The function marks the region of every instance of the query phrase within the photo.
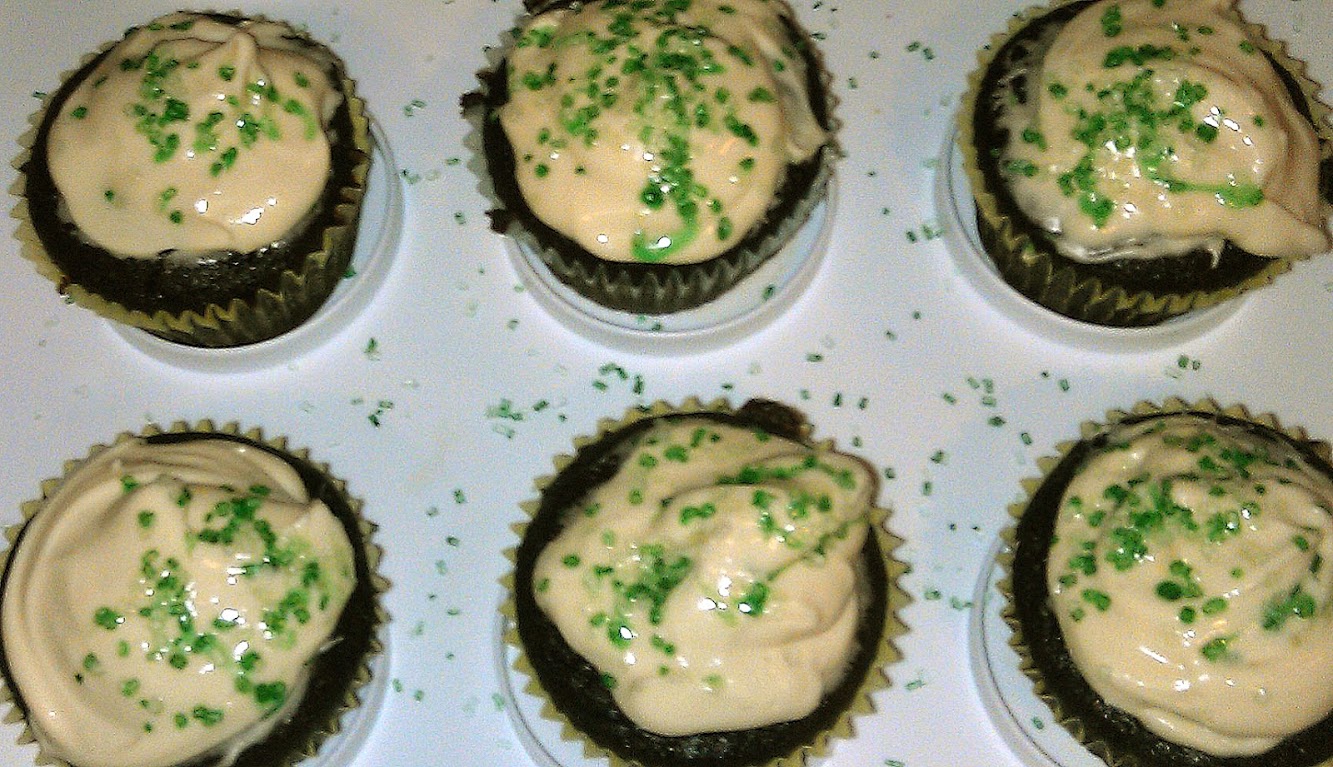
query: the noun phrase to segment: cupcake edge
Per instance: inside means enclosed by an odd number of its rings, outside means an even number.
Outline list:
[[[169,341],[195,346],[232,347],[262,342],[294,329],[319,310],[345,275],[352,260],[362,206],[365,198],[372,153],[369,116],[364,101],[356,93],[356,82],[342,71],[341,58],[334,56],[339,65],[340,87],[352,126],[350,151],[359,158],[349,172],[351,183],[338,189],[334,208],[326,214],[331,221],[323,226],[322,249],[307,253],[300,273],[288,268],[282,273],[276,291],[262,286],[250,301],[237,296],[225,306],[213,304],[176,313],[160,310],[151,314],[127,307],[71,281],[47,253],[30,219],[26,170],[41,127],[61,88],[94,60],[124,41],[122,36],[83,56],[76,66],[59,74],[57,88],[44,96],[40,108],[28,117],[29,128],[19,137],[20,153],[10,164],[18,174],[9,191],[17,200],[9,215],[19,223],[14,236],[20,241],[20,254],[68,300],[106,319],[135,327]],[[261,22],[274,21],[260,14],[244,18]]]
[[[691,396],[678,406],[659,400],[648,406],[630,407],[620,419],[604,418],[599,420],[594,435],[574,438],[572,453],[562,453],[553,459],[555,471],[534,481],[537,497],[521,503],[526,518],[510,526],[518,541],[504,553],[512,568],[499,580],[507,595],[499,609],[502,621],[502,653],[510,649],[517,653],[512,663],[501,663],[528,679],[520,691],[541,700],[540,716],[560,725],[562,740],[582,744],[585,759],[607,759],[611,767],[645,767],[639,761],[626,759],[599,745],[576,728],[554,704],[542,686],[535,670],[528,659],[518,632],[515,596],[515,570],[519,543],[540,506],[540,495],[575,458],[579,451],[606,436],[644,420],[671,415],[714,414],[734,414],[740,411],[723,398],[706,403]],[[887,529],[889,510],[873,506],[870,521],[871,532],[878,544],[885,570],[886,602],[884,606],[885,622],[879,643],[863,678],[850,698],[851,702],[838,716],[834,725],[819,732],[811,742],[801,745],[784,755],[756,764],[765,767],[800,767],[810,759],[825,755],[834,740],[854,737],[854,718],[874,713],[873,693],[893,684],[887,669],[903,657],[894,640],[910,631],[899,615],[911,600],[899,582],[910,567],[893,555],[905,542]],[[801,420],[800,429],[802,439],[808,439],[813,429],[809,422]],[[835,445],[831,439],[808,443],[815,447],[832,449]]]
[[[1270,429],[1308,447],[1323,459],[1333,464],[1333,450],[1327,442],[1311,440],[1305,430],[1298,427],[1283,427],[1274,414],[1252,414],[1245,406],[1237,404],[1224,407],[1209,397],[1192,403],[1178,397],[1168,397],[1160,405],[1143,399],[1128,410],[1109,409],[1101,421],[1085,420],[1080,425],[1078,438],[1058,443],[1054,454],[1037,459],[1038,475],[1021,480],[1024,497],[1007,507],[1010,524],[1001,535],[1002,547],[996,561],[1003,573],[996,586],[1004,602],[999,616],[1012,633],[1007,643],[1017,656],[1020,670],[1030,681],[1035,694],[1050,711],[1052,718],[1084,747],[1111,767],[1155,767],[1116,748],[1115,744],[1090,735],[1082,720],[1068,711],[1056,693],[1049,689],[1043,674],[1031,655],[1015,605],[1013,585],[1018,523],[1048,475],[1079,445],[1127,419],[1180,414],[1192,412],[1235,419]],[[1333,763],[1332,757],[1311,767],[1327,767]]]
[[[979,166],[972,117],[987,70],[1006,43],[1029,24],[1055,10],[1084,0],[1057,0],[1051,4],[1030,6],[1012,16],[1005,30],[993,34],[977,54],[977,64],[968,77],[957,120],[958,142],[977,213],[977,225],[985,253],[1006,283],[1027,298],[1048,309],[1075,320],[1112,327],[1152,326],[1189,312],[1209,308],[1269,284],[1293,268],[1293,263],[1313,257],[1275,258],[1256,273],[1234,285],[1211,291],[1200,289],[1181,294],[1140,291],[1131,293],[1119,284],[1106,284],[1097,277],[1080,279],[1077,268],[1055,254],[1044,251],[1008,217],[1001,215],[996,195],[988,190]],[[1229,11],[1248,32],[1258,48],[1299,87],[1320,146],[1321,185],[1326,213],[1330,204],[1333,169],[1333,129],[1329,122],[1333,110],[1317,98],[1321,86],[1308,75],[1308,63],[1289,54],[1286,41],[1270,38],[1264,25],[1250,21],[1233,8]]]
[[[356,523],[359,540],[352,541],[359,560],[363,560],[369,575],[370,600],[372,604],[367,650],[350,676],[348,684],[334,708],[328,722],[312,729],[292,742],[300,744],[290,750],[281,762],[273,763],[268,767],[292,767],[303,760],[315,757],[325,742],[342,731],[344,715],[362,705],[364,692],[372,680],[371,661],[386,649],[378,633],[391,619],[380,599],[390,588],[390,582],[378,573],[384,550],[372,540],[378,526],[364,517],[362,501],[350,495],[345,481],[333,475],[328,464],[311,461],[308,449],[290,450],[287,437],[266,438],[258,426],[244,431],[235,421],[218,426],[210,418],[193,423],[175,420],[167,429],[152,423],[139,433],[122,431],[109,443],[98,443],[91,447],[84,458],[65,460],[60,476],[43,480],[40,485],[40,497],[20,504],[23,520],[4,529],[5,550],[0,553],[0,577],[6,572],[17,542],[27,524],[72,474],[113,446],[132,440],[177,434],[195,434],[248,441],[276,451],[286,460],[293,459],[328,480],[329,490],[344,499]],[[37,744],[36,764],[52,764],[58,767],[78,767],[44,752],[8,676],[0,673],[0,704],[7,709],[0,721],[8,725],[23,723],[23,728],[16,741],[17,745]],[[304,702],[291,712],[291,718],[296,718],[304,707]]]

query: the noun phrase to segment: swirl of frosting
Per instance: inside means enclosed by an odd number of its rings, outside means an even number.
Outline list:
[[[119,256],[149,258],[165,252],[183,259],[220,251],[248,252],[280,241],[307,219],[331,173],[329,141],[325,128],[343,98],[330,77],[332,55],[298,37],[285,24],[251,20],[230,21],[207,15],[175,13],[133,30],[119,42],[61,103],[49,137],[47,159],[70,218],[85,238]]]
[[[1047,40],[1049,48],[1028,74],[1027,103],[1015,106],[1005,117],[1012,138],[1000,162],[1020,207],[1034,222],[1052,232],[1058,249],[1072,259],[1093,262],[1121,258],[1150,258],[1203,248],[1218,254],[1226,240],[1258,256],[1291,257],[1328,250],[1327,209],[1319,193],[1320,153],[1314,127],[1294,104],[1285,84],[1227,0],[1103,0],[1084,9]]]
[[[507,62],[509,97],[498,116],[514,150],[518,183],[525,200],[538,217],[597,257],[611,261],[694,263],[716,256],[739,242],[765,214],[790,165],[809,159],[828,141],[810,106],[806,61],[792,35],[790,12],[775,0],[654,0],[643,3],[588,2],[541,13],[522,26]]]
[[[1326,465],[1317,467],[1295,446],[1261,429],[1190,414],[1177,414],[1112,427],[1102,448],[1080,466],[1061,500],[1047,572],[1052,604],[1070,654],[1092,688],[1110,704],[1133,715],[1160,737],[1220,756],[1259,754],[1333,712],[1333,480]]]
[[[309,663],[327,643],[355,583],[353,548],[342,526],[325,504],[309,495],[299,475],[285,460],[247,443],[221,439],[200,439],[167,444],[128,440],[97,455],[66,478],[23,529],[5,576],[1,621],[6,664],[32,728],[47,755],[84,767],[168,767],[208,754],[229,765],[245,747],[263,738],[299,702],[306,684]]]
[[[856,568],[866,536],[874,483],[868,468],[856,459],[749,429],[697,418],[679,418],[657,423],[636,439],[614,477],[590,491],[559,536],[542,551],[534,571],[535,598],[569,644],[601,672],[618,706],[641,728],[667,736],[742,729],[798,719],[810,713],[842,677],[855,647],[854,634],[866,597]]]

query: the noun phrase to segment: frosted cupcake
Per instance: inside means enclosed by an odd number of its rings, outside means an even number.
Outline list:
[[[342,486],[320,467],[255,433],[243,436],[203,424],[201,428],[123,438],[70,465],[63,479],[46,483],[43,498],[24,507],[26,523],[12,530],[0,601],[4,686],[43,759],[79,767],[168,767],[172,765],[288,765],[315,753],[369,678],[367,659],[381,649],[374,633],[385,617],[376,602],[386,583],[374,573],[379,551],[368,541],[372,530]]]
[[[982,240],[1004,279],[1031,299],[1073,318],[1108,325],[1147,325],[1223,301],[1270,281],[1297,260],[1329,250],[1328,191],[1333,172],[1326,107],[1314,100],[1318,87],[1304,76],[1304,67],[1233,9],[1231,0],[1104,0],[1060,4],[1026,13],[983,52],[961,118],[961,142],[969,170]]]
[[[1163,409],[1144,407],[1087,430],[1044,475],[1020,511],[1011,570],[1012,601],[1006,614],[1016,632],[1013,642],[1038,691],[1066,727],[1110,766],[1316,765],[1333,757],[1333,575],[1326,566],[1333,556],[1333,473],[1326,447],[1237,408],[1221,413],[1208,402],[1194,408],[1171,402]]]
[[[363,106],[334,53],[283,23],[224,14],[175,13],[130,30],[123,40],[91,57],[46,101],[20,160],[20,231],[25,253],[62,293],[100,314],[175,341],[202,346],[234,346],[263,340],[291,329],[315,312],[345,274],[351,258],[369,161],[368,129]]]
[[[870,711],[868,692],[885,684],[879,670],[897,656],[889,639],[904,630],[894,615],[906,599],[895,583],[904,568],[888,556],[893,543],[880,533],[883,514],[874,509],[875,477],[866,465],[825,445],[811,445],[799,414],[772,403],[751,402],[740,410],[659,407],[603,429],[545,487],[516,554],[511,609],[522,654],[519,667],[536,674],[528,690],[551,701],[547,715],[566,722],[566,738],[584,740],[589,753],[609,757],[616,766],[805,764],[806,755],[824,753],[830,737],[850,735],[852,715]]]
[[[619,3],[599,1],[582,3],[545,3],[534,7],[499,52],[504,58],[483,75],[483,91],[467,103],[467,112],[480,122],[484,175],[499,207],[492,215],[495,228],[535,250],[557,279],[604,307],[641,313],[665,314],[696,307],[720,295],[782,248],[825,194],[833,157],[829,90],[815,48],[786,5],[778,0]]]

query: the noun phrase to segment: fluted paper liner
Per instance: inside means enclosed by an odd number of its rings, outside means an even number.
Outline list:
[[[358,583],[357,589],[368,588],[372,611],[364,618],[369,624],[366,651],[348,677],[348,683],[337,699],[325,701],[328,721],[312,722],[302,731],[282,731],[282,723],[265,738],[282,737],[290,741],[278,755],[268,752],[245,759],[245,750],[234,764],[238,767],[290,767],[317,754],[324,742],[341,731],[343,715],[361,706],[362,692],[372,680],[371,661],[385,650],[377,632],[390,620],[380,601],[390,584],[378,571],[383,551],[372,539],[378,527],[362,515],[362,501],[348,494],[346,483],[332,475],[327,464],[311,461],[308,449],[291,450],[285,437],[267,438],[258,427],[243,431],[235,421],[218,426],[211,420],[203,420],[193,424],[178,420],[165,430],[153,424],[137,434],[122,431],[111,444],[97,444],[90,449],[86,457],[65,461],[61,477],[41,482],[41,497],[21,504],[23,522],[5,528],[6,550],[3,555],[3,564],[6,569],[24,528],[68,478],[112,446],[136,439],[178,434],[200,437],[238,438],[271,449],[319,474],[330,492],[343,500],[354,519],[357,534],[351,538],[356,560],[364,563],[369,578],[366,584]],[[36,764],[50,764],[56,767],[79,767],[45,752],[8,679],[0,675],[0,704],[8,704],[3,720],[7,724],[24,723],[17,742],[21,745],[37,743]],[[301,716],[308,700],[304,697],[288,716],[293,719]],[[304,693],[308,696],[313,687],[313,680]],[[266,741],[262,740],[255,746],[262,747]],[[350,601],[345,610],[353,608]]]
[[[1260,270],[1237,283],[1211,290],[1199,289],[1178,293],[1133,290],[1083,273],[1082,265],[1035,244],[1023,227],[1001,212],[996,196],[986,188],[974,139],[973,115],[985,74],[994,59],[1010,38],[1049,12],[1084,0],[1061,0],[1049,6],[1033,6],[1014,16],[1005,31],[995,34],[978,53],[978,66],[971,72],[958,116],[959,144],[976,207],[977,225],[983,246],[1004,280],[1027,298],[1067,317],[1094,324],[1122,327],[1154,325],[1189,312],[1211,307],[1266,285],[1309,256],[1270,259]],[[1285,42],[1269,38],[1265,26],[1244,20],[1233,7],[1232,13],[1248,30],[1253,41],[1300,89],[1319,141],[1321,170],[1320,192],[1328,203],[1333,203],[1333,127],[1329,123],[1330,109],[1316,97],[1321,87],[1308,76],[1306,63],[1289,55]]]
[[[19,199],[10,214],[18,223],[16,235],[21,245],[21,254],[69,300],[105,318],[138,328],[169,341],[201,347],[235,347],[260,342],[294,329],[312,316],[333,292],[351,264],[371,161],[369,123],[364,101],[356,95],[356,81],[346,76],[338,59],[341,93],[346,100],[353,134],[339,139],[352,142],[352,156],[357,159],[350,173],[350,183],[337,190],[337,203],[309,224],[323,229],[321,248],[306,254],[300,270],[287,269],[281,274],[276,291],[264,286],[251,295],[234,297],[227,305],[206,304],[176,313],[160,310],[151,314],[122,305],[112,296],[101,295],[74,281],[52,260],[30,220],[26,168],[42,122],[52,105],[58,88],[43,98],[42,107],[29,118],[29,128],[19,140],[21,151],[12,164],[19,174],[9,191]],[[61,86],[93,60],[122,41],[116,40],[85,56],[76,67],[61,74]],[[246,18],[268,22],[266,17],[255,15]]]
[[[1037,464],[1040,476],[1023,480],[1024,499],[1009,506],[1008,513],[1014,523],[1002,533],[1004,546],[997,560],[1005,573],[996,586],[1004,600],[1001,616],[1012,632],[1008,643],[1018,656],[1020,670],[1031,680],[1034,692],[1050,710],[1054,719],[1087,749],[1112,767],[1155,767],[1154,763],[1144,761],[1107,740],[1090,733],[1083,720],[1069,711],[1059,696],[1050,686],[1033,659],[1015,606],[1013,585],[1017,524],[1047,477],[1078,445],[1129,418],[1192,412],[1206,415],[1227,417],[1265,427],[1307,446],[1327,462],[1331,456],[1329,443],[1321,441],[1312,441],[1302,428],[1284,428],[1273,414],[1253,415],[1242,405],[1223,407],[1210,398],[1191,403],[1173,396],[1159,405],[1143,400],[1129,410],[1109,410],[1103,422],[1086,421],[1080,425],[1080,439],[1063,442],[1056,447],[1057,455],[1038,459]],[[1331,757],[1317,764],[1323,767],[1333,764]],[[1045,578],[1045,572],[1035,576]]]
[[[516,42],[516,28],[504,31],[498,44],[486,48],[487,67],[478,73],[481,88],[463,98],[463,114],[471,128],[464,142],[472,154],[467,164],[478,180],[478,189],[490,204],[492,227],[538,257],[558,280],[579,294],[607,308],[649,315],[668,315],[697,308],[721,296],[783,249],[795,236],[825,197],[839,152],[835,137],[839,124],[834,114],[836,103],[831,78],[816,46],[805,31],[794,25],[794,32],[804,37],[810,49],[812,70],[818,81],[824,101],[823,106],[829,137],[811,161],[814,173],[804,188],[780,187],[765,217],[735,246],[713,258],[694,264],[615,262],[598,258],[578,247],[578,254],[566,253],[526,226],[497,191],[484,136],[487,130],[503,131],[487,124],[497,119],[492,92],[496,78],[503,72],[505,58]],[[546,8],[553,2],[535,4]],[[511,194],[522,196],[516,187]]]
[[[872,508],[870,528],[880,547],[886,578],[885,624],[878,647],[847,708],[839,713],[833,726],[819,732],[812,740],[779,757],[752,763],[758,767],[799,767],[814,758],[826,755],[833,740],[854,737],[854,718],[874,713],[872,693],[891,685],[888,668],[903,657],[893,641],[909,630],[897,615],[911,600],[899,584],[899,579],[908,570],[907,565],[894,557],[894,552],[904,542],[887,530],[888,509]],[[505,620],[503,641],[518,651],[512,668],[529,679],[522,692],[542,700],[541,716],[560,725],[562,739],[583,745],[583,754],[590,759],[608,759],[611,767],[669,767],[625,758],[597,743],[576,728],[554,704],[542,686],[526,654],[518,632],[515,597],[515,575],[512,570],[500,580],[508,595],[500,610]],[[604,419],[599,422],[595,436],[578,438],[574,442],[575,452],[639,421],[670,415],[709,414],[745,414],[722,399],[705,404],[691,397],[678,407],[659,400],[649,407],[631,408],[620,420]],[[563,454],[554,459],[556,474],[544,476],[534,483],[540,495],[575,458],[574,454]],[[539,508],[540,500],[535,499],[522,504],[528,519],[511,526],[520,542]],[[801,426],[802,441],[820,448],[833,449],[832,441],[808,442],[811,426],[803,422]],[[518,551],[516,546],[505,551],[509,561],[516,564]]]

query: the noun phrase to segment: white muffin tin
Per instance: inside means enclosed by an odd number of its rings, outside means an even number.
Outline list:
[[[840,159],[836,191],[809,252],[773,279],[780,302],[746,305],[726,318],[692,319],[645,340],[635,318],[605,318],[585,307],[566,310],[527,262],[491,231],[470,162],[458,101],[520,10],[518,0],[410,0],[333,4],[267,0],[241,8],[302,25],[341,54],[378,122],[374,190],[386,196],[367,209],[363,264],[322,319],[271,346],[217,355],[162,347],[65,302],[20,254],[16,239],[0,240],[0,376],[5,394],[0,422],[0,525],[19,522],[19,509],[66,460],[149,422],[233,420],[308,447],[363,500],[385,554],[388,653],[375,663],[380,685],[323,761],[353,767],[551,764],[529,752],[524,720],[535,711],[496,642],[496,620],[521,504],[577,436],[596,434],[598,421],[655,400],[770,397],[802,409],[820,437],[875,464],[892,531],[907,541],[896,554],[912,566],[900,583],[914,600],[900,615],[910,628],[875,707],[822,761],[823,767],[1075,767],[1092,764],[1083,752],[1033,744],[1034,718],[1057,727],[1031,706],[1006,654],[993,584],[994,544],[1038,459],[1078,434],[1079,423],[1144,400],[1217,398],[1333,439],[1333,396],[1326,369],[1333,350],[1333,258],[1317,256],[1244,301],[1155,330],[1128,333],[1081,327],[1029,306],[997,282],[969,238],[966,203],[952,142],[954,115],[978,51],[1024,2],[796,0],[796,14],[817,37],[838,98]],[[9,136],[12,157],[39,101],[29,94],[53,89],[84,54],[176,5],[167,0],[91,5],[70,0],[0,2],[0,54],[9,87],[0,93],[0,135]],[[1313,78],[1333,85],[1333,14],[1324,0],[1241,0],[1242,10],[1309,63]],[[16,743],[21,727],[0,725],[0,765],[32,765],[36,748]]]

